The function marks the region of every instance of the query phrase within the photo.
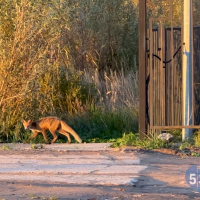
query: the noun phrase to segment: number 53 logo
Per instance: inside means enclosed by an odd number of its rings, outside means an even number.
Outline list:
[[[197,165],[194,165],[190,167],[186,172],[185,176],[186,182],[187,182],[189,186],[193,188],[199,192],[200,192],[200,169],[198,169]]]

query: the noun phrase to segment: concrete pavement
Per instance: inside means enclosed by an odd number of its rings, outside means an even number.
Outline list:
[[[133,148],[117,149],[113,149],[108,146],[111,144],[96,144],[64,144],[42,145],[20,144],[0,144],[0,199],[10,200],[23,199],[29,200],[34,198],[41,199],[78,200],[86,200],[90,199],[95,200],[112,200],[121,199],[125,200],[138,199],[144,200],[149,199],[155,200],[160,199],[174,199],[178,200],[187,199],[200,199],[200,194],[186,183],[185,178],[185,174],[189,167],[193,165],[199,165],[199,158],[189,157],[182,157],[174,155],[169,155],[156,152],[144,151],[142,150],[138,151]]]
[[[6,155],[0,154],[0,181],[6,180],[27,181],[34,181],[53,182],[80,185],[134,185],[137,181],[139,177],[139,173],[148,167],[140,164],[140,160],[135,154],[125,154],[113,151],[115,150],[111,148],[109,143],[91,143],[89,144],[60,144],[44,145],[18,144],[0,144],[0,148],[5,147],[6,145],[10,152],[18,150],[25,153],[20,153],[16,155]],[[39,149],[32,149],[33,146]],[[69,152],[75,152],[72,154]]]

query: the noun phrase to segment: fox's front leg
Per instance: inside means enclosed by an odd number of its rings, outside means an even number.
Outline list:
[[[48,141],[47,137],[47,135],[45,131],[46,130],[42,130],[42,133],[46,143],[48,144],[52,144]]]
[[[30,136],[26,142],[27,143],[32,139],[36,137],[38,134],[37,130],[36,132],[35,130],[31,136]]]

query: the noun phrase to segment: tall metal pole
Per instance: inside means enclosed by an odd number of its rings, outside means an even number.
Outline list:
[[[139,0],[139,138],[142,139],[145,137],[147,129],[146,110],[146,0]]]
[[[193,76],[192,71],[193,65],[192,67],[193,61],[192,63],[193,57],[193,39],[192,32],[193,34],[192,11],[192,0],[184,0],[183,11],[183,45],[182,74],[182,94],[183,100],[182,98],[183,103],[183,107],[182,114],[183,125],[192,125],[193,117],[193,110],[192,108],[193,104],[192,99],[193,101],[192,94],[193,94],[192,89],[192,82]],[[182,130],[182,139],[183,141],[192,136],[192,129],[188,129],[184,128]]]

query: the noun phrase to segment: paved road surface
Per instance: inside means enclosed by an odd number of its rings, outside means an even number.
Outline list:
[[[185,171],[192,165],[200,163],[200,158],[185,158],[157,153],[138,152],[133,149],[128,149],[118,150],[109,148],[109,144],[58,144],[39,146],[41,145],[34,145],[39,149],[32,149],[30,144],[0,144],[0,148],[9,146],[9,150],[0,150],[0,199],[10,200],[21,199],[59,199],[89,200],[134,199],[200,199],[199,193],[188,186],[185,180]]]
[[[110,154],[105,152],[114,151],[109,146],[109,144],[87,144],[83,145],[75,144],[71,145],[61,144],[55,144],[51,145],[46,145],[45,149],[62,152],[58,155],[53,154],[41,154],[17,155],[0,155],[0,180],[23,180],[55,182],[61,182],[66,184],[87,185],[105,185],[103,184],[112,185],[132,185],[137,182],[138,174],[147,167],[140,164],[140,161],[138,157],[134,155],[120,154]],[[31,145],[14,144],[16,145],[8,147],[13,149],[30,150]],[[67,154],[66,151],[77,152],[72,155]],[[37,152],[42,152],[44,149],[38,149]],[[104,150],[104,153],[100,152]]]

